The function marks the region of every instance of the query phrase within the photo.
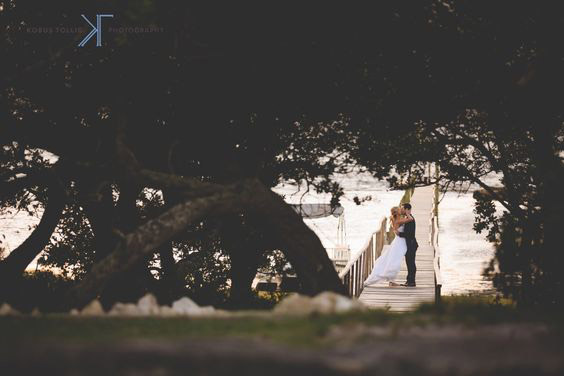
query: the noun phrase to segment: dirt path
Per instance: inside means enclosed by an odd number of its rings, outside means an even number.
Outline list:
[[[524,324],[504,324],[471,329],[455,326],[397,329],[390,327],[369,327],[358,325],[345,328],[336,327],[324,335],[328,345],[315,349],[293,348],[263,340],[245,340],[236,338],[160,340],[140,340],[109,343],[59,342],[54,340],[30,343],[15,343],[9,346],[1,345],[0,362],[5,375],[49,374],[66,375],[253,375],[269,376],[282,375],[465,375],[564,375],[564,339],[555,332],[542,325]]]

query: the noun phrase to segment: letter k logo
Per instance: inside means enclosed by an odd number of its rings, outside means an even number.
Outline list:
[[[113,18],[113,14],[96,14],[96,26],[89,21],[86,16],[82,14],[82,18],[93,28],[88,35],[77,45],[82,48],[95,34],[97,38],[96,46],[99,47],[102,45],[102,32],[101,28],[102,24],[102,18],[105,17]]]

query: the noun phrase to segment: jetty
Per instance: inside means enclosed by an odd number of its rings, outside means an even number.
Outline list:
[[[394,312],[406,312],[412,310],[422,303],[439,301],[442,282],[440,271],[440,250],[438,244],[438,226],[437,193],[434,185],[415,189],[411,196],[412,213],[416,221],[416,237],[419,247],[416,253],[416,287],[391,287],[385,282],[365,287],[363,283],[369,275],[377,258],[386,250],[394,235],[388,229],[387,218],[382,219],[377,230],[371,235],[362,249],[346,266],[339,274],[350,296],[356,297],[370,308],[379,309],[384,309]],[[407,271],[405,263],[402,263],[402,268],[395,282],[402,283],[406,282]]]

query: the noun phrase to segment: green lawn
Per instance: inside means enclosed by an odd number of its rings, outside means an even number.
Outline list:
[[[461,323],[467,325],[475,325],[527,321],[543,321],[560,328],[564,327],[561,315],[519,310],[507,301],[495,302],[489,297],[445,297],[441,306],[429,305],[421,306],[416,312],[405,314],[393,314],[381,311],[335,315],[317,315],[302,317],[259,316],[250,314],[246,316],[227,318],[156,318],[82,317],[59,315],[45,315],[40,317],[22,316],[0,317],[0,346],[8,346],[16,342],[25,342],[41,340],[99,342],[144,338],[179,339],[206,337],[234,337],[267,339],[276,342],[295,345],[312,346],[331,345],[324,337],[334,326],[342,326],[362,324],[370,326],[395,326]]]
[[[288,344],[309,346],[322,344],[322,338],[332,326],[363,322],[369,324],[379,325],[400,321],[401,317],[383,312],[373,312],[342,315],[319,315],[304,317],[273,317],[201,318],[164,318],[72,317],[57,315],[48,315],[40,317],[0,317],[0,345],[6,345],[20,341],[24,342],[37,340],[78,341],[111,341],[127,339],[146,338],[186,339],[188,337],[229,337],[260,338]]]

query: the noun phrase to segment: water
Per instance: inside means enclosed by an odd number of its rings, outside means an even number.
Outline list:
[[[478,234],[473,230],[474,218],[474,200],[471,193],[461,194],[454,192],[447,192],[439,205],[439,243],[441,251],[441,273],[443,280],[442,292],[444,295],[461,294],[490,291],[493,287],[491,281],[482,278],[482,272],[494,255],[494,246],[485,239],[486,233]]]
[[[386,182],[379,181],[368,174],[352,174],[350,175],[337,175],[336,179],[342,186],[344,190],[344,195],[341,199],[341,204],[345,210],[346,239],[351,251],[351,258],[360,252],[371,234],[379,228],[382,218],[389,215],[389,211],[392,206],[397,206],[403,195],[403,191],[392,191],[388,189]],[[333,248],[337,246],[337,231],[338,219],[332,216],[318,219],[305,219],[304,221],[318,236],[326,248]],[[274,188],[274,191],[284,196],[286,202],[294,204],[300,203],[329,203],[331,198],[329,194],[306,193],[303,186],[300,191],[296,185],[282,184]],[[371,198],[358,206],[353,200],[356,196],[360,199]]]
[[[3,251],[2,255],[5,257],[10,252],[19,246],[31,233],[34,227],[38,224],[41,217],[42,211],[41,211],[36,215],[29,215],[24,211],[17,212],[13,209],[13,213],[4,212],[0,214],[0,247]],[[37,266],[37,259],[41,256],[39,256],[28,266],[27,270],[35,270]]]
[[[482,277],[482,272],[494,255],[494,246],[485,239],[485,233],[478,234],[473,230],[474,218],[474,200],[471,192],[463,194],[448,191],[440,203],[439,212],[440,223],[439,242],[442,254],[441,267],[443,282],[442,293],[444,295],[492,292],[492,283]],[[347,242],[351,249],[351,258],[361,251],[371,233],[377,229],[382,217],[389,215],[389,208],[398,205],[404,192],[388,190],[387,183],[379,181],[367,174],[353,174],[345,176],[341,175],[336,178],[344,188],[345,194],[341,202],[345,209],[345,214],[347,233]],[[318,219],[305,219],[304,221],[319,237],[326,248],[336,247],[338,219],[331,217]],[[329,202],[330,196],[313,193],[305,193],[304,189],[298,191],[297,186],[281,184],[274,189],[277,193],[284,195],[288,203],[300,203]],[[371,196],[372,200],[358,206],[351,200],[356,196],[362,197]],[[495,183],[497,177],[492,177],[488,183]]]
[[[482,271],[493,256],[494,248],[485,238],[485,234],[476,234],[472,228],[474,220],[472,192],[460,195],[454,192],[448,192],[442,200],[440,206],[440,225],[439,242],[442,253],[441,269],[443,280],[443,295],[490,291],[493,285],[482,277]],[[345,209],[346,240],[351,250],[351,258],[361,251],[371,233],[376,231],[382,218],[389,215],[389,208],[398,205],[404,192],[389,190],[386,182],[379,181],[367,174],[352,174],[336,176],[346,192],[340,202]],[[22,213],[14,215],[0,214],[0,234],[5,236],[0,245],[9,251],[14,249],[29,236],[32,227],[38,223],[39,218]],[[326,248],[334,248],[337,244],[337,232],[338,218],[332,217],[305,220],[306,224],[317,234]],[[273,190],[283,195],[288,203],[328,203],[331,196],[324,194],[306,193],[304,187],[300,190],[295,185],[281,184]],[[353,201],[355,196],[362,198],[370,197],[371,199],[358,206]],[[37,267],[34,261],[28,268],[32,270]]]

